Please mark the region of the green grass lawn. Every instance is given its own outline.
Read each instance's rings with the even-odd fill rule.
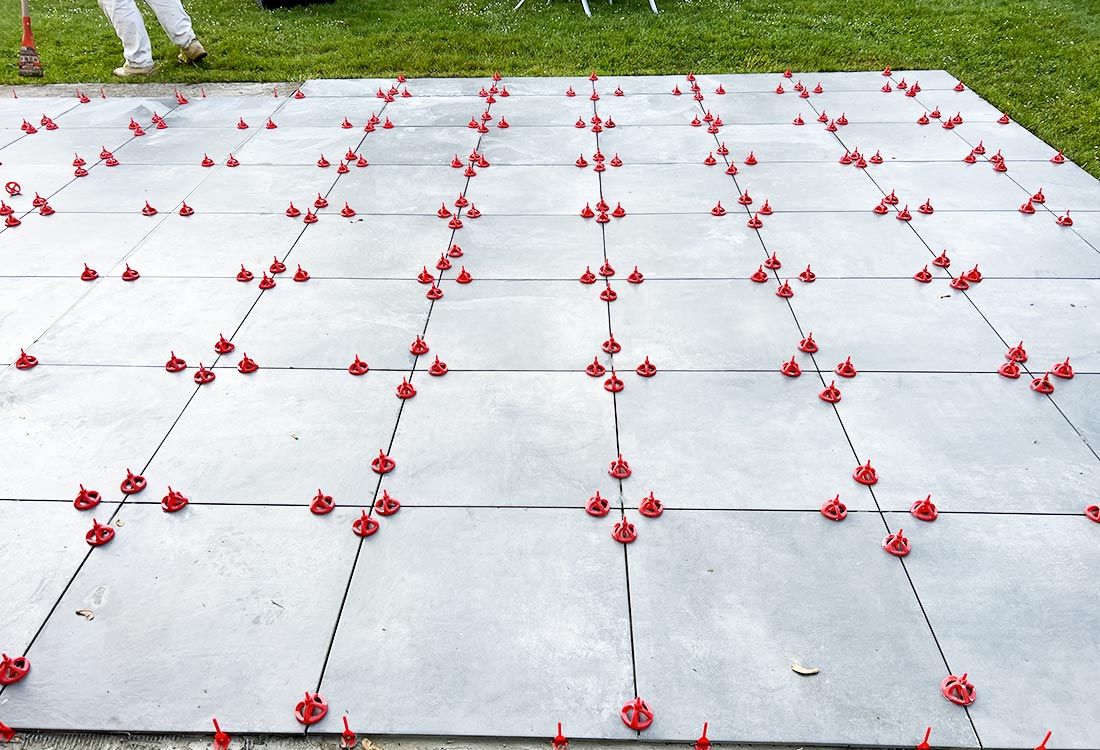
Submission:
[[[149,14],[148,24],[161,70],[152,80],[188,82],[298,80],[312,77],[425,76],[478,76],[498,69],[510,76],[586,74],[593,69],[605,74],[778,71],[784,68],[825,71],[894,68],[944,68],[1094,174],[1100,177],[1100,3],[1095,0],[740,0],[657,0],[663,12],[655,17],[644,0],[591,1],[594,17],[586,18],[576,0],[530,0],[514,13],[515,0],[410,0],[404,3],[375,0],[342,0],[309,8],[262,11],[250,0],[184,0],[210,56],[200,68],[177,66],[174,49]],[[94,0],[32,0],[35,31],[48,82],[107,81],[121,60],[121,47]],[[17,84],[18,2],[3,0],[0,23],[12,44],[0,81]]]

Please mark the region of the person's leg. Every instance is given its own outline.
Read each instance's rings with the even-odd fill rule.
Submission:
[[[152,68],[153,60],[150,40],[140,12],[134,0],[98,0],[99,5],[112,24],[123,46],[124,57],[129,68],[136,69]]]
[[[180,47],[181,52],[178,56],[180,63],[190,63],[197,62],[206,57],[206,52],[194,33],[190,17],[183,8],[181,0],[145,0],[156,15],[160,24],[173,43]]]
[[[184,48],[197,38],[193,31],[191,19],[183,7],[181,0],[145,0],[156,16],[161,26],[175,46]]]

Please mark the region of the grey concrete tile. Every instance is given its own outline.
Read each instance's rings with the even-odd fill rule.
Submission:
[[[140,214],[147,201],[160,212],[167,212],[179,207],[181,201],[211,174],[197,163],[192,165],[162,166],[127,164],[120,156],[120,165],[112,168],[96,168],[85,178],[73,179],[70,171],[62,170],[70,181],[60,192],[50,198],[50,204],[58,212],[91,212]],[[109,223],[110,217],[103,217]]]
[[[434,305],[426,334],[434,352],[455,369],[561,370],[579,372],[600,352],[600,346],[608,337],[607,304],[599,298],[601,286],[581,284],[577,281],[509,281],[475,280],[467,285],[455,283],[452,275],[441,284],[445,296]]]
[[[7,603],[0,615],[0,630],[3,634],[3,649],[11,657],[21,656],[47,618],[89,549],[84,537],[92,525],[93,516],[105,523],[115,507],[115,503],[103,503],[93,511],[77,512],[69,502],[22,502],[15,500],[0,500],[0,522],[5,530],[5,543],[0,550],[0,585]],[[72,612],[63,612],[66,618],[72,616]],[[32,671],[37,666],[32,659]],[[32,675],[37,679],[37,669]]]
[[[823,386],[811,371],[796,379],[786,378],[778,371],[763,373],[729,372],[684,372],[661,370],[652,379],[638,376],[626,365],[619,370],[626,388],[615,396],[620,448],[634,473],[623,482],[626,506],[636,508],[651,490],[669,508],[803,510],[815,512],[837,493],[851,510],[874,510],[872,495],[849,478],[857,463],[834,410],[816,396]],[[726,393],[727,399],[708,398],[706,394]],[[810,368],[808,357],[798,355],[804,367]]]
[[[1009,175],[995,172],[988,163],[966,164],[960,160],[946,163],[888,163],[881,165],[871,173],[878,185],[887,192],[894,190],[902,205],[908,205],[913,216],[914,225],[919,230],[922,225],[936,221],[936,215],[925,216],[916,212],[917,207],[929,199],[935,211],[1016,211],[1031,193],[1024,191]],[[874,207],[873,202],[867,210]]]
[[[263,293],[248,314],[232,338],[239,352],[246,352],[262,366],[282,368],[331,368],[342,372],[350,365],[356,353],[374,368],[404,370],[411,368],[413,357],[408,347],[424,329],[432,302],[425,297],[426,287],[417,282],[412,272],[403,280],[314,279],[298,284],[289,278],[296,269],[293,252],[288,259],[287,272],[279,276],[277,287]],[[239,358],[231,358],[234,367]]]
[[[892,279],[822,279],[810,284],[793,281],[797,286],[791,304],[801,328],[813,332],[820,349],[817,360],[827,372],[850,355],[857,370],[994,372],[1003,360],[1005,344],[962,293],[951,289],[945,274],[929,284],[922,284],[910,278]],[[981,307],[982,288],[972,296]],[[791,274],[802,266],[795,263]]]
[[[315,167],[322,154],[333,165],[329,170],[317,170],[330,180],[336,178],[335,170],[348,150],[358,152],[365,136],[361,128],[345,130],[338,127],[281,127],[275,130],[259,130],[233,152],[242,165],[250,167],[291,165],[301,167]]]
[[[6,276],[59,276],[78,282],[84,263],[101,273],[107,273],[148,234],[161,225],[136,212],[131,215],[112,215],[108,222],[103,215],[75,213],[58,213],[48,217],[32,214],[1,243],[5,246],[4,258],[1,273]],[[76,292],[73,299],[90,290],[91,286],[82,283],[67,285]],[[96,235],[95,229],[110,226],[110,239]],[[14,304],[16,291],[14,286],[5,297]],[[60,315],[64,308],[54,310],[55,315]],[[74,237],[81,239],[75,242],[71,241]]]
[[[532,126],[501,129],[495,127],[481,137],[479,150],[485,153],[492,164],[517,166],[537,164],[572,166],[582,153],[590,163],[587,169],[591,170],[596,164],[591,158],[597,147],[597,137],[590,130],[567,127],[542,127]],[[458,152],[461,158],[467,155],[468,150]],[[608,154],[607,160],[614,155]]]
[[[760,239],[753,232],[704,215],[639,214],[606,225],[603,233],[607,257],[616,272],[614,288],[618,289],[636,265],[647,280],[677,278],[748,278],[765,259]]]
[[[395,79],[389,78],[365,78],[361,79],[309,79],[302,84],[300,89],[307,99],[319,97],[360,97],[373,98],[380,87],[388,91],[389,87],[395,84]]]
[[[381,531],[365,542],[321,687],[330,702],[329,716],[316,727],[321,732],[341,732],[340,716],[346,713],[378,732],[455,733],[466,735],[501,734],[518,737],[546,737],[563,720],[572,737],[630,739],[633,735],[617,717],[621,704],[633,694],[626,583],[621,546],[610,538],[609,519],[594,520],[579,510],[407,509],[381,521]],[[529,552],[533,535],[558,552],[549,563]],[[509,575],[499,576],[501,560],[509,560]],[[498,582],[490,587],[469,583],[490,578]],[[371,655],[364,681],[363,654]],[[452,708],[444,713],[436,710],[442,702]]]
[[[389,444],[401,402],[394,393],[402,377],[397,373],[374,370],[361,377],[354,377],[345,370],[266,370],[261,362],[261,370],[245,376],[229,368],[218,368],[216,381],[201,387],[144,473],[151,489],[136,500],[158,503],[167,485],[182,491],[194,504],[291,505],[299,507],[307,519],[309,504],[320,488],[340,506],[368,506],[378,479],[370,468],[370,461]],[[233,430],[216,429],[223,424],[234,424]]]
[[[20,349],[29,349],[38,341],[39,337],[88,291],[87,286],[79,280],[79,268],[68,279],[27,279],[15,277],[0,278],[0,298],[5,302],[0,309],[0,346],[5,353],[3,362],[12,362],[18,357]]]
[[[143,139],[134,139],[129,131],[124,128],[60,128],[51,132],[39,126],[38,133],[20,138],[3,149],[3,159],[5,175],[18,180],[23,167],[31,165],[53,167],[60,173],[72,176],[74,168],[71,164],[77,153],[86,160],[89,167],[99,161],[98,155],[102,148],[117,150],[130,141],[139,141]],[[149,133],[147,138],[155,134]]]
[[[1075,368],[1084,371],[1100,371],[1100,353],[1096,345],[1100,324],[1096,314],[1100,306],[1100,279],[1028,280],[991,279],[988,283],[983,281],[973,299],[994,328],[1013,345],[1022,340],[1029,355],[1027,368],[1040,374],[1068,356]]]
[[[1095,543],[1097,527],[1082,515],[1067,517],[1018,515],[968,515],[943,517],[918,529],[902,516],[890,517],[890,524],[903,524],[907,535],[912,531],[912,551],[905,564],[944,654],[955,674],[966,672],[976,688],[977,700],[968,710],[984,746],[1025,748],[1037,745],[1048,730],[1053,732],[1051,743],[1063,748],[1091,748],[1100,736],[1100,724],[1088,698],[1100,660],[1088,613],[1100,606],[1094,575],[1100,561]],[[1013,603],[1006,614],[1005,602]]]
[[[1100,400],[1096,391],[1100,386],[1100,378],[1095,374],[1078,374],[1074,377],[1072,389],[1068,387],[1057,390],[1054,400],[1060,410],[1080,434],[1084,441],[1095,451],[1100,452]]]
[[[382,487],[404,504],[427,506],[521,506],[572,507],[579,513],[596,491],[616,502],[619,482],[608,475],[607,467],[616,457],[615,408],[612,395],[602,388],[603,379],[589,378],[581,367],[565,372],[472,372],[459,370],[461,358],[435,348],[419,361],[413,382],[419,393],[405,403],[390,454],[398,463],[398,469],[384,477]],[[441,377],[431,377],[426,371],[436,353],[456,370]]]
[[[454,279],[458,268],[464,267],[479,280],[518,279],[552,279],[577,281],[588,266],[595,272],[604,262],[604,234],[600,225],[572,216],[484,216],[476,221],[468,221],[456,237],[463,252],[461,258],[451,260],[454,268],[443,275],[447,279]],[[428,271],[434,271],[434,262],[446,245],[446,235],[438,233],[440,221],[428,226],[436,231],[432,235],[422,234],[425,239],[434,235],[433,243],[420,242],[424,249],[404,263],[403,273],[421,269],[416,263],[427,264]]]
[[[863,170],[838,164],[834,159],[833,163],[810,163],[797,165],[798,179],[792,179],[791,164],[762,162],[754,166],[739,166],[740,170],[735,182],[740,191],[747,190],[755,202],[749,207],[756,212],[766,199],[775,213],[790,211],[856,211],[871,214],[871,210],[882,198],[882,192]],[[881,171],[886,165],[876,165],[871,173],[874,180],[880,180]],[[772,219],[763,216],[765,237]],[[734,199],[732,204],[722,203],[727,209],[740,208]],[[843,154],[843,148],[838,148],[838,157]],[[742,162],[745,156],[739,155]],[[732,211],[739,216],[740,212]]]
[[[385,278],[406,280],[415,279],[424,267],[438,276],[435,263],[450,246],[453,230],[435,216],[421,215],[374,215],[364,212],[347,219],[333,215],[325,216],[324,220],[310,226],[297,241],[287,261],[293,271],[299,263],[315,278]],[[462,234],[471,236],[474,229],[501,219],[485,218],[467,224]],[[348,247],[357,248],[356,252],[348,252]],[[464,239],[463,248],[471,244]],[[268,256],[265,265],[272,261]],[[416,293],[407,290],[414,298]]]
[[[802,336],[785,300],[774,294],[779,283],[755,284],[746,277],[729,280],[646,281],[638,286],[616,279],[612,285],[619,297],[610,308],[612,330],[623,351],[617,358],[624,361],[623,368],[634,369],[648,355],[659,369],[752,369],[778,372],[778,367],[794,353]]]
[[[629,215],[633,213],[683,213],[708,214],[711,208],[720,200],[727,209],[737,208],[737,185],[720,167],[703,165],[702,156],[696,163],[671,165],[657,164],[626,164],[618,168],[610,168],[600,176],[604,199],[614,209],[620,202]],[[739,212],[731,211],[734,216]]]
[[[62,127],[84,127],[91,128],[118,127],[121,134],[126,135],[130,119],[134,119],[144,126],[148,125],[154,112],[166,116],[178,105],[173,98],[115,97],[105,99],[92,96],[93,91],[86,91],[91,100],[89,103],[67,109],[58,119],[58,125]]]
[[[242,146],[258,135],[257,131],[240,131],[234,128],[205,128],[198,132],[191,128],[169,128],[161,130],[149,130],[144,137],[130,139],[112,151],[117,159],[129,165],[145,165],[154,166],[177,165],[195,166],[200,164],[207,155],[219,165],[224,164],[230,153],[239,158],[242,150]],[[88,148],[88,154],[84,156],[90,161],[99,154],[99,148]],[[90,170],[95,173],[107,167],[101,164]]]
[[[93,552],[29,654],[34,676],[4,689],[5,717],[17,726],[45,729],[142,730],[210,733],[212,716],[240,732],[259,731],[298,732],[293,709],[306,690],[315,689],[359,540],[350,528],[355,511],[341,508],[326,517],[311,516],[305,508],[266,508],[261,525],[252,509],[193,506],[169,515],[156,506],[125,506],[113,541]],[[97,656],[95,681],[84,680],[92,657]],[[92,609],[94,621],[71,615],[77,609]]]
[[[1079,513],[1100,490],[1100,462],[1049,399],[1030,390],[1026,376],[1014,381],[992,374],[905,374],[865,373],[840,384],[844,397],[837,407],[847,434],[862,461],[871,460],[880,477],[873,491],[883,509],[904,511],[930,494],[941,511],[1019,513]],[[913,424],[899,429],[896,417],[904,414]]]
[[[573,166],[514,166],[499,165],[478,171],[466,190],[467,196],[486,215],[534,214],[543,215],[567,215],[578,216],[587,202],[594,206],[600,199],[600,175],[590,170],[581,170]],[[463,186],[459,184],[453,192],[443,193],[450,199]],[[447,168],[447,170],[461,176],[462,170]],[[431,210],[439,209],[434,205]]]
[[[682,512],[670,509],[658,519],[640,519],[637,541],[629,546],[630,580],[639,692],[656,713],[645,739],[686,741],[697,737],[704,721],[709,722],[710,740],[737,742],[915,745],[932,724],[937,745],[971,747],[979,745],[964,711],[938,695],[946,668],[900,563],[881,549],[884,526],[876,514],[851,514],[842,523],[832,523],[816,513],[746,513]],[[792,664],[821,669],[819,674],[804,677],[792,671]]]
[[[201,361],[209,365],[217,358],[213,348],[220,332],[231,336],[259,295],[255,282],[247,286],[229,277],[214,279],[180,279],[150,278],[128,283],[115,276],[89,282],[95,287],[64,313],[36,343],[34,351],[43,363],[59,364],[110,365],[163,367],[171,350],[196,365]]]
[[[0,498],[71,500],[78,494],[80,484],[100,492],[105,501],[122,500],[120,484],[126,477],[127,468],[140,473],[193,394],[195,385],[185,374],[175,377],[159,368],[54,367],[45,362],[32,370],[22,372],[10,367],[0,375],[0,398],[6,418],[0,422],[0,435],[7,451],[20,460],[10,461],[0,475]]]

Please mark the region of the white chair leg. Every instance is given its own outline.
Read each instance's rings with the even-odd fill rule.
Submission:
[[[515,7],[513,11],[517,10],[524,4],[525,0],[519,0],[519,1]]]
[[[581,0],[584,11],[588,17],[591,17],[591,12],[588,4],[588,0]]]
[[[655,0],[649,0],[650,5],[652,10],[655,14],[660,12],[659,11],[657,7]]]

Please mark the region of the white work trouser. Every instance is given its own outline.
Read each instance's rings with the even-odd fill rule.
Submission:
[[[149,36],[144,24],[142,16],[135,0],[98,0],[99,5],[112,24],[123,45],[125,61],[132,67],[147,67],[153,64],[152,50]],[[156,16],[160,24],[168,36],[175,45],[182,48],[195,39],[190,18],[184,9],[180,0],[145,0]]]

